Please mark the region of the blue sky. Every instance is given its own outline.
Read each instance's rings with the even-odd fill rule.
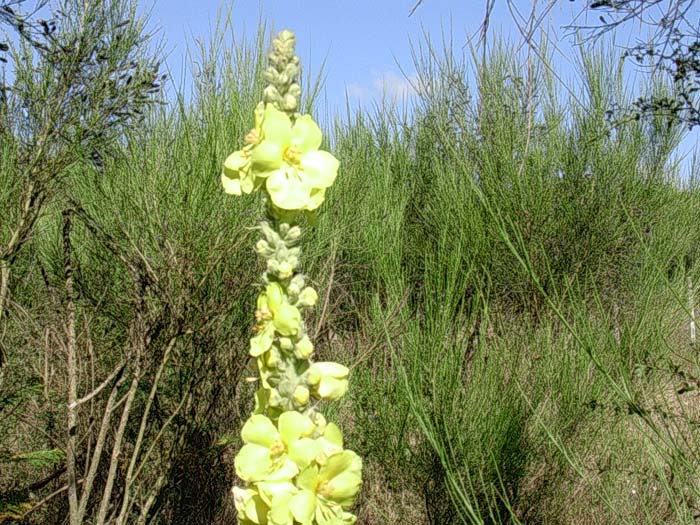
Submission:
[[[471,36],[478,32],[484,13],[484,2],[480,0],[427,0],[409,17],[414,0],[234,0],[232,5],[229,0],[155,0],[151,7],[151,26],[159,27],[169,53],[168,64],[174,81],[178,84],[185,78],[182,73],[187,50],[194,38],[209,38],[221,8],[231,7],[236,39],[254,37],[261,17],[276,31],[287,27],[297,34],[297,50],[307,71],[315,75],[325,58],[325,95],[330,109],[344,108],[346,95],[352,104],[371,105],[372,101],[383,96],[401,98],[413,96],[410,79],[415,73],[411,58],[411,43],[420,43],[425,31],[438,41],[443,30],[451,33],[458,53]],[[555,58],[555,67],[563,72],[567,81],[575,81],[575,71],[572,62],[575,51],[562,28],[573,19],[582,3],[559,1],[552,10],[547,22],[559,37],[556,43],[561,51]],[[498,34],[518,40],[519,34],[504,0],[498,0],[491,21],[490,35]],[[696,128],[683,142],[680,153],[688,156],[696,150],[700,131]],[[631,27],[616,36],[618,44],[628,44],[637,37],[636,28]],[[533,5],[531,1],[515,0],[515,4],[526,17]]]

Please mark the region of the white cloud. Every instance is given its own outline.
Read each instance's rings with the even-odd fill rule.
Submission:
[[[348,97],[362,100],[377,99],[385,98],[396,101],[406,100],[415,94],[416,77],[414,76],[408,78],[391,70],[387,70],[379,73],[375,72],[372,77],[371,81],[368,85],[355,83],[349,84],[346,89]]]

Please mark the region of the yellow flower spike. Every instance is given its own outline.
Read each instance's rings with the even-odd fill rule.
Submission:
[[[236,473],[247,485],[243,488],[234,488],[238,525],[352,525],[357,519],[347,509],[355,499],[361,483],[361,459],[353,452],[344,450],[341,430],[307,405],[312,399],[338,400],[348,389],[348,367],[332,362],[306,363],[314,351],[314,345],[306,333],[300,312],[317,305],[319,295],[312,287],[306,286],[303,275],[295,273],[299,264],[301,230],[298,224],[302,214],[311,227],[316,223],[317,211],[337,175],[339,162],[331,153],[321,150],[322,132],[311,116],[297,114],[301,92],[298,84],[299,60],[294,53],[294,34],[284,30],[274,39],[268,67],[264,72],[263,101],[255,108],[255,126],[244,136],[245,146],[227,157],[222,168],[222,183],[227,193],[240,195],[264,188],[268,195],[267,220],[261,221],[259,228],[264,238],[256,244],[255,251],[265,260],[264,289],[257,299],[254,333],[250,340],[250,352],[257,364],[260,386],[256,392],[254,413],[240,432],[245,443],[234,459]]]

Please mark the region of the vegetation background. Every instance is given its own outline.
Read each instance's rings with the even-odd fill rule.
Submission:
[[[322,300],[309,322],[320,356],[352,365],[350,393],[327,409],[346,432],[347,445],[365,458],[365,484],[357,509],[359,524],[695,523],[699,515],[700,369],[689,331],[698,271],[700,197],[696,170],[681,178],[674,153],[685,128],[676,119],[659,114],[610,123],[610,109],[629,106],[642,94],[673,94],[673,86],[656,76],[642,86],[626,86],[618,58],[604,43],[582,45],[578,63],[583,89],[562,86],[548,60],[506,41],[459,57],[428,39],[415,48],[417,96],[410,111],[388,104],[344,115],[325,114],[327,144],[343,167],[315,226],[306,228],[304,266]],[[131,0],[91,3],[65,0],[46,6],[52,17],[20,12],[17,2],[0,2],[0,18],[14,34],[3,49],[13,68],[0,102],[0,523],[130,523],[223,524],[235,521],[230,492],[238,430],[253,401],[246,356],[259,264],[252,250],[252,231],[264,203],[226,196],[218,185],[221,162],[248,130],[261,90],[269,32],[263,24],[256,38],[225,45],[231,22],[223,18],[211,45],[201,45],[193,67],[194,97],[161,105],[159,59]],[[305,105],[312,110],[321,84],[311,79]]]

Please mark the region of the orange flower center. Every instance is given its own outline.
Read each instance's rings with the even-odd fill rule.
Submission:
[[[270,447],[270,454],[273,456],[277,456],[285,452],[286,448],[283,442],[279,441],[275,441]]]
[[[319,486],[317,490],[318,494],[327,498],[331,496],[332,492],[332,487],[329,482],[330,481],[322,481]]]
[[[301,151],[294,147],[290,145],[284,152],[283,156],[286,162],[293,165],[297,165],[300,163],[300,159]]]

